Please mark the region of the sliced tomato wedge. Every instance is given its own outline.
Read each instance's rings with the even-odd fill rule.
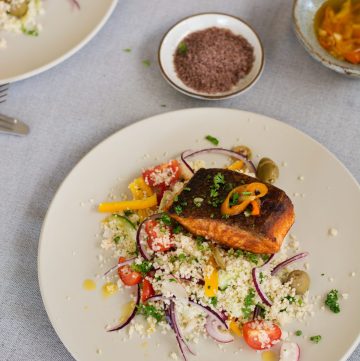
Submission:
[[[173,233],[170,227],[162,224],[156,220],[149,220],[145,225],[145,231],[147,235],[147,242],[149,247],[155,252],[164,252],[170,250],[173,246]]]
[[[167,163],[162,164],[145,170],[142,175],[146,183],[151,187],[152,187],[161,200],[163,193],[179,179],[180,175],[180,166],[177,160],[172,160]]]
[[[254,349],[259,350],[270,348],[280,339],[282,334],[281,330],[278,326],[273,323],[268,321],[263,321],[255,320],[245,323],[243,326],[243,335],[244,339],[249,346]]]
[[[155,295],[155,292],[151,283],[148,279],[145,278],[143,281],[142,286],[142,290],[141,299],[142,303],[144,303],[148,300],[147,299]]]
[[[142,281],[143,276],[139,272],[132,270],[130,265],[125,265],[118,268],[118,273],[119,277],[125,285],[130,286],[138,284]],[[119,258],[119,263],[123,262],[126,260],[123,256]]]

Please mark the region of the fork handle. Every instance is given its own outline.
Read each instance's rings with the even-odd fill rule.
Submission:
[[[7,134],[22,136],[28,135],[29,131],[29,127],[24,123],[14,118],[13,118],[0,114],[0,133]]]

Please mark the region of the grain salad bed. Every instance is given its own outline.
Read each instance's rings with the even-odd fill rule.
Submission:
[[[43,15],[45,13],[42,0],[9,0],[11,1],[0,0],[0,49],[7,49],[7,42],[4,36],[7,33],[23,34],[29,36],[38,36],[42,29],[42,26],[39,21],[39,15]]]
[[[199,343],[202,338],[212,338],[220,344],[233,341],[235,337],[243,337],[246,324],[251,328],[247,332],[258,331],[256,350],[266,350],[277,344],[282,345],[281,353],[286,352],[286,348],[297,355],[298,349],[297,344],[289,341],[293,337],[284,328],[293,321],[305,322],[307,318],[315,315],[314,304],[320,300],[320,296],[310,296],[309,291],[299,295],[286,278],[292,268],[308,268],[310,264],[298,262],[298,266],[285,267],[275,275],[273,271],[277,266],[295,255],[299,261],[306,257],[307,253],[299,253],[300,245],[295,236],[287,237],[279,253],[274,256],[251,253],[237,249],[225,249],[214,242],[191,234],[170,219],[165,212],[168,200],[176,198],[181,191],[186,191],[188,178],[173,181],[176,174],[186,174],[186,169],[179,159],[156,167],[147,175],[148,170],[143,170],[143,177],[137,178],[129,186],[134,199],[149,198],[152,189],[165,183],[167,189],[158,207],[148,210],[132,211],[128,210],[117,212],[104,219],[101,225],[102,240],[100,244],[102,251],[99,257],[101,267],[111,259],[116,265],[105,273],[103,293],[109,295],[136,286],[127,285],[121,272],[128,266],[126,277],[134,270],[143,274],[142,285],[131,298],[122,312],[119,325],[107,324],[106,331],[119,331],[125,339],[131,337],[136,333],[142,338],[148,338],[157,330],[165,334],[171,331],[175,332],[183,359],[187,359],[187,353],[193,353],[192,345]],[[271,301],[271,305],[266,304],[254,284],[253,270],[257,270],[262,290]],[[222,325],[217,324],[215,332],[209,324],[212,312],[224,319]],[[198,160],[190,163],[194,171],[206,167],[205,161]],[[243,166],[234,171],[256,176]],[[157,235],[152,240],[152,247],[148,247],[152,232]],[[150,231],[146,228],[146,224],[156,221]],[[215,286],[211,284],[215,271],[217,279]],[[145,282],[152,284],[149,294]],[[175,350],[169,357],[178,359]],[[143,318],[134,318],[135,314],[142,314]],[[128,202],[128,197],[124,194],[123,201]],[[146,239],[147,247],[140,243]],[[176,309],[176,316],[170,312]],[[121,330],[128,324],[127,330]],[[215,288],[209,291],[210,286]],[[144,300],[143,293],[147,294]],[[274,333],[279,332],[275,338]],[[147,233],[142,233],[145,228]]]

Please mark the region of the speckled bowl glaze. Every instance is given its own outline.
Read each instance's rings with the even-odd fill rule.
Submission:
[[[314,30],[314,18],[317,11],[324,2],[324,0],[294,0],[293,9],[293,24],[295,32],[299,40],[311,56],[330,69],[335,71],[341,74],[355,78],[360,79],[360,66],[351,64],[347,62],[339,60],[330,55],[326,50],[322,48],[317,39]]]

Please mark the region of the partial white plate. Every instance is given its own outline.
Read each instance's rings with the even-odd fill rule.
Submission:
[[[118,0],[79,0],[81,8],[80,10],[73,8],[69,0],[52,0],[48,1],[44,1],[45,14],[38,17],[39,21],[44,28],[38,37],[19,35],[0,32],[0,36],[7,40],[7,49],[0,49],[0,84],[13,82],[27,78],[47,70],[65,60],[82,48],[85,44],[91,40],[103,26],[116,6]]]
[[[305,337],[291,337],[300,344],[302,360],[313,361],[318,360],[337,361],[346,359],[359,341],[360,323],[360,291],[358,279],[360,275],[360,223],[358,218],[360,213],[360,189],[356,181],[340,162],[320,144],[301,132],[285,124],[261,115],[235,110],[204,108],[172,112],[150,118],[123,129],[104,141],[88,154],[67,177],[56,194],[47,214],[40,237],[38,270],[41,293],[49,317],[58,335],[75,359],[79,361],[105,360],[109,361],[121,359],[158,361],[167,359],[170,352],[177,350],[176,341],[172,334],[165,335],[157,334],[145,341],[136,336],[127,341],[123,341],[129,330],[110,334],[105,332],[105,325],[116,323],[121,311],[121,306],[129,301],[129,294],[123,293],[104,299],[101,293],[102,280],[97,280],[97,290],[90,292],[82,289],[83,280],[104,272],[100,267],[96,256],[100,253],[99,240],[95,235],[99,232],[99,222],[104,216],[96,212],[95,205],[107,198],[109,193],[119,195],[127,190],[127,184],[144,168],[176,156],[184,149],[210,146],[203,136],[210,134],[219,138],[221,146],[228,147],[238,144],[246,144],[252,148],[256,164],[259,157],[268,156],[280,165],[280,176],[277,185],[285,190],[293,200],[296,212],[296,222],[291,231],[301,244],[301,249],[309,251],[310,276],[312,281],[311,294],[322,296],[333,288],[350,295],[347,300],[341,299],[341,313],[335,314],[317,307],[315,316],[310,318],[307,323],[290,325],[286,329],[290,331],[301,329]],[[261,355],[247,348],[243,341],[239,339],[231,345],[225,346],[226,353],[219,349],[215,343],[207,340],[196,346],[198,356],[190,360],[225,361],[241,359],[249,361],[261,360]],[[307,338],[320,334],[323,338],[319,344],[312,344]],[[338,231],[337,237],[328,236],[329,227],[335,227]],[[244,351],[234,354],[241,346]],[[102,351],[101,357],[96,353],[97,349]],[[357,277],[351,277],[352,272],[356,273]]]

